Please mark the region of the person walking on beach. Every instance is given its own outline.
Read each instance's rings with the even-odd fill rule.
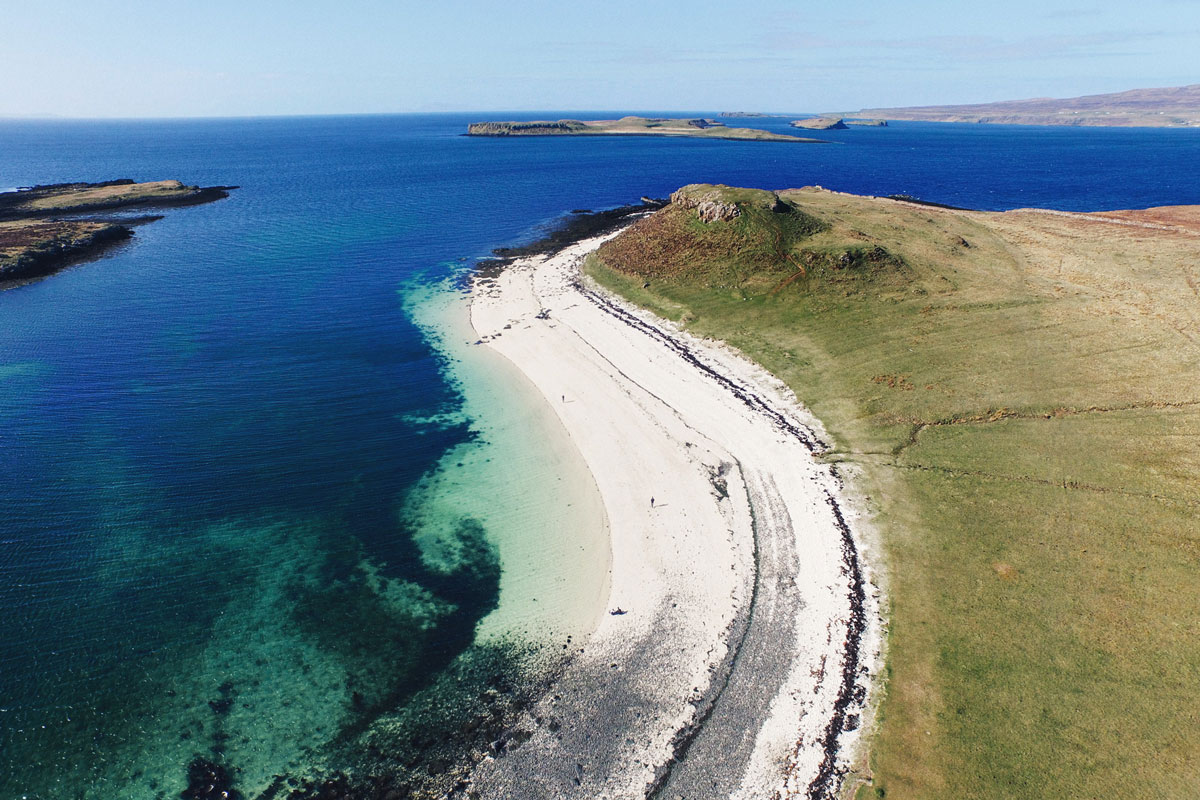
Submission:
[[[655,500],[653,496],[650,499],[650,504],[652,508],[655,506]]]

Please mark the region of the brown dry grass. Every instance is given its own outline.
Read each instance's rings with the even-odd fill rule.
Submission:
[[[25,252],[53,242],[71,242],[82,238],[106,227],[105,223],[81,221],[38,221],[18,220],[16,221],[0,221],[0,267],[5,258],[15,259]]]
[[[48,211],[57,209],[82,207],[92,205],[105,205],[116,202],[126,203],[142,200],[169,198],[186,195],[193,189],[176,180],[159,181],[67,190],[47,196],[35,198],[21,208],[33,211]]]
[[[1102,212],[1096,212],[1094,216],[1133,221],[1150,224],[1177,226],[1184,229],[1200,233],[1200,206],[1164,206],[1137,210],[1126,210]]]

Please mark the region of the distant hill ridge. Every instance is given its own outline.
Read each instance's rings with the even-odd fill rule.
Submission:
[[[906,120],[1016,124],[1102,126],[1200,127],[1200,83],[1180,87],[1148,88],[1070,98],[1039,98],[978,104],[866,109],[855,113],[862,116],[874,116],[894,120]]]

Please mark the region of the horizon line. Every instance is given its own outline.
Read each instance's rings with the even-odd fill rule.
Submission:
[[[748,112],[744,111],[722,111],[686,109],[517,109],[385,111],[240,114],[134,116],[119,115],[109,116],[77,116],[50,114],[0,114],[0,122],[87,122],[110,121],[174,121],[282,119],[386,116],[420,116],[482,114],[515,114],[519,115],[542,114],[553,115],[570,114],[615,114],[632,115],[655,114],[677,114],[681,116],[714,115],[729,113],[787,117],[792,115],[797,117],[845,112],[779,111]]]

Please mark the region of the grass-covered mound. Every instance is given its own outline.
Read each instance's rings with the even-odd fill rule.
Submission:
[[[836,442],[829,459],[858,464],[884,537],[891,609],[886,693],[862,797],[951,798],[1185,796],[1200,783],[1200,609],[1193,590],[1200,566],[1200,332],[1200,237],[1178,226],[1132,227],[1068,215],[969,212],[807,189],[777,193],[696,185],[677,192],[674,202],[601,248],[586,267],[598,281],[700,334],[728,340],[787,382],[826,425]]]

